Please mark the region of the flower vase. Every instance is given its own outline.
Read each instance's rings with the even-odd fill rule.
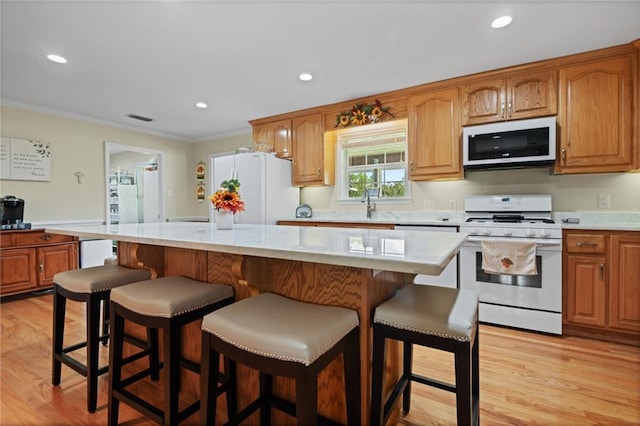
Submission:
[[[226,210],[217,210],[216,213],[216,229],[221,230],[229,230],[233,228],[234,220],[234,215],[232,211]]]

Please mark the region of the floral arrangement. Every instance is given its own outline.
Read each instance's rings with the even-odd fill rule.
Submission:
[[[230,211],[234,214],[238,212],[244,211],[244,202],[242,201],[238,190],[240,186],[240,182],[236,179],[230,179],[222,182],[219,189],[209,197],[214,207],[218,211],[222,210],[225,211]]]
[[[390,107],[383,107],[381,102],[377,99],[371,104],[355,104],[351,110],[340,112],[336,117],[334,128],[340,126],[345,127],[351,124],[359,125],[378,122],[382,117],[385,114],[395,117],[390,111]]]

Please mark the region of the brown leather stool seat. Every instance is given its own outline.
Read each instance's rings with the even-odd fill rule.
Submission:
[[[201,424],[214,424],[216,419],[216,396],[212,391],[218,379],[217,367],[221,353],[230,360],[260,371],[260,396],[241,411],[228,419],[230,424],[239,424],[260,407],[261,425],[270,424],[270,410],[272,406],[296,417],[299,425],[313,425],[318,423],[317,400],[317,374],[339,355],[343,353],[347,414],[348,424],[357,425],[361,424],[361,394],[359,340],[359,321],[357,313],[351,309],[306,303],[269,293],[264,293],[240,301],[205,316],[202,325]],[[271,387],[274,375],[295,378],[296,404],[291,403],[273,395]]]
[[[421,285],[410,285],[403,288],[394,296],[376,308],[373,321],[374,338],[373,349],[371,419],[372,426],[385,424],[395,403],[401,394],[403,395],[403,412],[410,412],[411,381],[413,381],[456,393],[457,425],[479,424],[478,299],[477,293],[469,290]],[[449,384],[412,373],[412,354],[413,344],[455,353],[455,385]],[[385,361],[385,342],[387,338],[403,342],[403,373],[387,399],[383,401],[383,381]]]
[[[234,299],[233,288],[227,285],[206,283],[179,276],[169,276],[136,283],[115,289],[111,292],[110,309],[110,322],[112,330],[109,356],[110,366],[108,425],[118,424],[119,402],[124,402],[159,424],[175,425],[199,410],[200,403],[199,399],[179,412],[180,367],[199,373],[200,364],[181,358],[181,332],[184,325],[200,319],[206,314],[232,303]],[[157,353],[151,352],[150,368],[136,373],[126,379],[122,378],[124,327],[125,320],[142,325],[152,330],[152,341],[157,342],[158,328],[163,330],[163,362],[158,364]],[[149,376],[153,379],[161,367],[163,371],[164,401],[162,408],[158,408],[126,389],[130,385]],[[228,389],[228,384],[225,380],[221,390]]]
[[[53,339],[52,362],[52,383],[55,387],[60,384],[62,363],[87,377],[87,408],[89,412],[95,412],[97,403],[97,396],[98,376],[106,372],[108,367],[99,368],[99,342],[106,343],[108,336],[108,328],[103,328],[101,336],[100,327],[100,306],[103,302],[106,308],[111,289],[143,280],[147,280],[151,278],[150,272],[142,269],[133,269],[113,264],[61,272],[54,275],[53,298]],[[86,303],[87,320],[86,331],[86,341],[63,348],[66,307],[66,299]],[[70,356],[69,353],[79,349],[87,347],[86,365]],[[140,341],[138,346],[145,346]]]

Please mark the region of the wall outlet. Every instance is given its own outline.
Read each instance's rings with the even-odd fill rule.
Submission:
[[[433,210],[434,208],[433,200],[425,200],[424,203],[424,209],[427,210]]]
[[[608,194],[601,194],[599,195],[598,196],[598,208],[605,209],[610,208],[610,195]]]
[[[449,206],[449,210],[454,211],[458,210],[457,209],[457,201],[455,200],[449,200],[448,204]]]

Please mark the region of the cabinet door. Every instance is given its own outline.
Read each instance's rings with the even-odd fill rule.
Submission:
[[[35,288],[37,283],[36,270],[36,248],[21,248],[19,249],[9,249],[0,251],[0,295],[5,295],[23,292]]]
[[[409,173],[411,180],[424,180],[440,178],[462,178],[462,172],[460,154],[460,137],[461,133],[460,118],[460,106],[458,88],[422,94],[410,97],[408,101]]]
[[[566,319],[568,323],[601,327],[605,327],[606,288],[605,273],[605,257],[591,256],[568,255],[567,260],[567,276]]]
[[[633,116],[634,70],[632,62],[636,55],[620,57],[568,67],[559,71],[559,89],[560,95],[558,120],[560,128],[560,157],[555,166],[557,173],[581,173],[627,171],[634,167],[636,160],[633,156],[634,148],[632,129]]]
[[[640,234],[632,235],[614,235],[610,236],[610,263],[611,267],[610,282],[610,300],[609,323],[611,328],[640,333]]]
[[[53,278],[56,273],[78,268],[78,264],[77,243],[58,245],[41,247],[37,249],[38,255],[38,286],[53,286]]]
[[[506,119],[505,101],[506,103],[506,81],[503,77],[498,79],[484,80],[463,86],[462,91],[462,121],[463,125],[468,125],[486,123],[500,121]]]
[[[257,126],[253,128],[253,138],[254,144],[264,142],[271,146],[278,157],[286,158],[291,156],[291,119],[285,119]]]
[[[292,137],[293,159],[293,180],[295,185],[305,185],[324,184],[324,144],[322,114],[315,114],[308,116],[292,118]]]
[[[508,79],[507,107],[507,119],[519,119],[553,115],[557,114],[557,93],[556,72],[549,70],[515,76]]]

